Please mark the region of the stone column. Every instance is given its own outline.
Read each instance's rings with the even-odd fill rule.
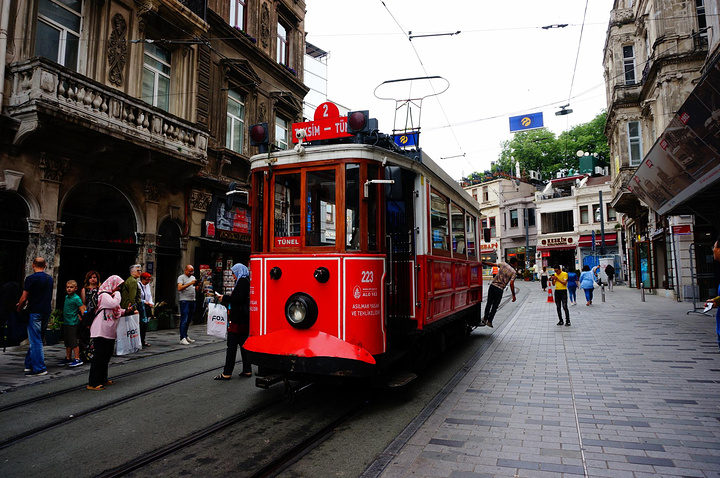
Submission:
[[[28,251],[28,259],[26,263],[26,272],[32,273],[32,259],[37,256],[45,258],[47,265],[46,272],[53,277],[56,284],[60,263],[59,252],[61,244],[61,233],[58,221],[59,190],[61,182],[69,166],[69,160],[65,158],[50,157],[45,153],[40,153],[39,167],[42,171],[42,176],[40,184],[40,221],[30,221],[30,233]],[[52,296],[55,301],[55,289]]]

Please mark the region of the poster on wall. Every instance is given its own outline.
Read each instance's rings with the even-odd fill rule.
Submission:
[[[251,220],[250,210],[248,208],[237,206],[228,209],[222,201],[218,203],[215,225],[215,228],[221,230],[247,234],[250,232]]]

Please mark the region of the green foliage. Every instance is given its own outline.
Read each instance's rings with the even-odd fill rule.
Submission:
[[[550,131],[545,128],[520,132],[516,133],[512,139],[502,143],[502,150],[491,171],[487,171],[483,173],[475,172],[469,175],[466,179],[470,182],[479,182],[493,178],[492,173],[503,171],[514,176],[516,172],[514,162],[519,163],[522,177],[527,179],[529,170],[540,171],[544,180],[555,176],[555,172],[564,169],[579,170],[579,159],[577,155],[578,150],[597,153],[601,166],[607,166],[609,162],[609,147],[604,131],[607,115],[604,110],[588,123],[582,124],[562,133],[557,137]]]
[[[47,330],[59,330],[63,322],[63,311],[59,309],[54,309],[51,313],[47,325]]]

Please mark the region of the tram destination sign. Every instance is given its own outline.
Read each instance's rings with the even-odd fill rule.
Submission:
[[[311,141],[333,139],[354,136],[351,134],[347,133],[347,116],[341,116],[338,108],[334,103],[327,102],[318,106],[315,112],[313,121],[292,124],[292,140],[294,144],[299,142],[297,131],[301,129],[305,129],[305,136],[304,141]]]

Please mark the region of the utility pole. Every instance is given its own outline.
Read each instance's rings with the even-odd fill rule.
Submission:
[[[600,254],[605,256],[605,243],[604,220],[604,211],[602,193],[602,189],[599,192],[599,206],[600,216],[601,238],[601,243]]]

